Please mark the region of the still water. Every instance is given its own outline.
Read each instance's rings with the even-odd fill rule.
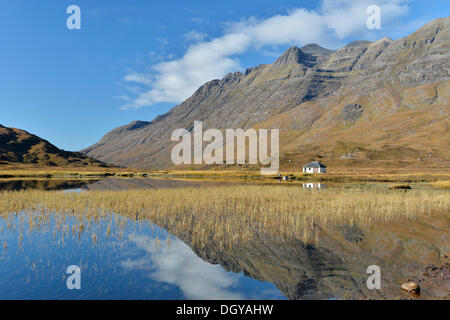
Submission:
[[[206,240],[204,247],[199,247],[192,243],[193,235],[169,229],[174,235],[148,221],[130,219],[113,213],[97,218],[43,211],[0,215],[0,299],[294,299],[410,299],[400,291],[400,284],[409,279],[421,281],[424,270],[448,264],[449,223],[448,212],[427,219],[423,218],[381,224],[355,225],[336,225],[331,229],[313,224],[305,232],[311,240],[305,241],[301,236],[294,239],[268,239],[260,237],[240,242],[226,250],[213,241]],[[93,190],[120,190],[222,186],[226,184],[243,184],[237,182],[154,179],[111,179],[86,180],[0,180],[0,190],[59,190],[63,192],[89,192]],[[425,279],[421,298],[449,298],[450,277],[437,274],[436,278]],[[330,188],[388,189],[388,184],[334,184],[304,183],[291,186],[316,190]],[[369,290],[367,286],[367,266],[378,265],[382,271],[382,290]],[[67,289],[67,268],[73,264],[81,268],[81,290]],[[290,184],[287,180],[272,185],[274,186]],[[414,188],[428,188],[418,184]]]
[[[12,218],[4,219],[0,217],[0,242],[2,246],[0,253],[0,299],[285,299],[279,290],[271,283],[256,280],[239,273],[228,272],[221,267],[204,261],[195,254],[190,247],[179,239],[150,223],[141,221],[133,221],[117,216],[95,222],[85,222],[86,228],[80,233],[79,222],[70,217],[62,223],[53,215],[39,225],[30,222],[29,216],[23,214]],[[69,276],[66,272],[69,265],[78,265],[81,270],[81,290],[68,290],[66,283]],[[35,215],[35,222],[40,220]]]
[[[211,187],[228,185],[257,184],[261,185],[263,182],[240,180],[241,181],[225,180],[218,180],[192,179],[188,180],[157,178],[105,178],[101,179],[0,179],[0,191],[39,190],[63,190],[68,191],[111,190],[117,191],[122,190],[149,189],[174,188],[197,187]],[[289,181],[275,180],[267,183],[271,185],[277,185],[299,187],[311,189],[342,188],[359,188],[382,189],[388,189],[391,184],[379,182],[345,183],[340,182],[336,183],[308,182],[293,183]],[[431,187],[425,183],[409,183],[415,189],[430,189]]]

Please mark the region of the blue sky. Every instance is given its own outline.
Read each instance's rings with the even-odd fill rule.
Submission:
[[[0,0],[0,37],[2,45],[0,52],[0,124],[24,129],[48,140],[59,147],[68,150],[79,150],[97,142],[107,131],[135,120],[151,120],[187,97],[200,85],[206,81],[221,77],[231,71],[241,71],[248,67],[274,61],[279,54],[292,45],[301,46],[314,41],[333,50],[353,40],[361,39],[374,40],[387,35],[394,39],[407,35],[432,19],[449,16],[450,2],[438,0],[352,0],[294,1],[290,0],[226,1],[196,1],[86,0],[82,1],[70,0],[10,1]],[[369,31],[365,25],[368,15],[365,10],[369,4],[378,4],[381,9],[382,29]],[[74,3],[81,8],[81,30],[68,30],[66,26],[66,8]]]

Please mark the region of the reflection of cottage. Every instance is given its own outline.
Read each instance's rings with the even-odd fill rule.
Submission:
[[[316,161],[315,161],[308,164],[303,167],[303,173],[326,173],[326,166]]]
[[[304,183],[303,186],[303,188],[319,189],[323,189],[326,188],[326,185],[321,183]]]

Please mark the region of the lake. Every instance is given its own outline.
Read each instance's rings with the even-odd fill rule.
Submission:
[[[301,236],[271,238],[255,229],[256,236],[246,241],[236,241],[228,247],[212,238],[202,238],[201,246],[193,234],[158,221],[144,218],[136,214],[135,218],[116,212],[93,218],[43,209],[31,211],[27,210],[0,216],[0,299],[280,299],[410,299],[398,289],[400,284],[411,278],[421,282],[423,290],[422,298],[448,297],[448,274],[437,280],[421,276],[427,267],[440,267],[449,261],[443,256],[449,252],[450,234],[448,211],[438,215],[399,220],[395,223],[359,224],[340,223],[331,227],[315,222],[304,231],[308,238]],[[156,189],[161,190],[196,188],[203,190],[243,184],[238,182],[148,179],[107,179],[55,181],[39,180],[14,180],[0,183],[4,190],[57,190],[75,193]],[[366,284],[368,276],[367,267],[378,264],[382,271],[382,290],[369,290]],[[306,186],[299,184],[293,187],[311,189],[312,193],[325,192],[328,188],[381,189],[386,185],[368,185],[350,186],[346,185],[316,186],[312,183]],[[69,290],[66,283],[69,276],[67,267],[77,265],[81,271],[81,290]]]
[[[0,299],[212,299],[285,299],[279,290],[271,283],[256,280],[239,273],[227,271],[219,265],[215,265],[204,261],[196,255],[188,245],[164,230],[149,223],[132,221],[118,217],[92,224],[87,232],[71,234],[66,230],[72,230],[75,220],[69,219],[65,224],[66,229],[57,226],[57,219],[53,217],[45,225],[30,227],[26,217],[20,215],[11,220],[0,220],[2,251],[0,255]],[[69,290],[66,285],[67,269],[70,265],[78,265],[81,270],[81,290]],[[111,229],[107,231],[105,226],[108,222]],[[10,228],[8,224],[16,226],[15,230]]]

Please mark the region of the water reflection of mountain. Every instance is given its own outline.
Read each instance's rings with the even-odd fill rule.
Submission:
[[[0,191],[4,190],[7,191],[30,190],[30,189],[47,190],[63,190],[78,189],[84,187],[90,183],[94,183],[98,180],[78,180],[80,179],[72,180],[44,179],[38,179],[34,180],[30,179],[21,180],[5,179],[0,179]]]
[[[449,221],[445,216],[424,221],[416,221],[387,225],[369,226],[363,230],[356,226],[337,226],[334,231],[315,228],[315,236],[320,243],[306,243],[300,240],[280,241],[269,240],[251,241],[235,245],[229,250],[222,250],[211,241],[202,247],[189,245],[197,255],[207,262],[220,265],[228,271],[239,272],[258,280],[272,282],[288,299],[408,299],[400,290],[400,285],[408,279],[418,279],[427,265],[440,262],[440,251],[445,251],[449,238]],[[382,290],[369,290],[366,285],[368,277],[367,268],[372,265],[378,265],[381,270]],[[423,291],[427,293],[423,298],[446,296],[439,287],[427,287],[424,283]],[[189,237],[184,237],[183,241],[188,244],[192,243]],[[415,233],[419,229],[423,231],[420,237]],[[446,235],[437,239],[436,234]]]
[[[199,250],[194,248],[195,252],[204,260],[214,264],[220,264],[225,270],[237,273],[242,272],[247,276],[262,281],[268,281],[274,284],[288,299],[325,299],[342,296],[344,287],[353,288],[357,286],[348,268],[340,256],[325,248],[317,248],[299,241],[288,243],[254,243],[233,249],[231,253],[220,252],[210,247]],[[359,298],[364,296],[358,292],[352,292]]]
[[[73,189],[92,190],[119,190],[142,189],[176,188],[191,187],[218,186],[223,185],[225,182],[216,181],[192,180],[177,180],[163,179],[141,178],[132,178],[128,179],[122,178],[107,178],[105,179],[75,179],[71,180],[59,179],[0,179],[0,190],[10,191],[25,190],[30,190],[34,189],[41,190],[69,190]],[[227,182],[229,184],[234,182]]]
[[[106,179],[103,179],[87,185],[82,189],[91,190],[117,190],[140,189],[149,189],[172,188],[196,187],[213,186],[219,186],[224,184],[224,182],[217,181],[187,180],[154,179],[150,178],[131,178],[127,179],[119,178],[110,178]]]

